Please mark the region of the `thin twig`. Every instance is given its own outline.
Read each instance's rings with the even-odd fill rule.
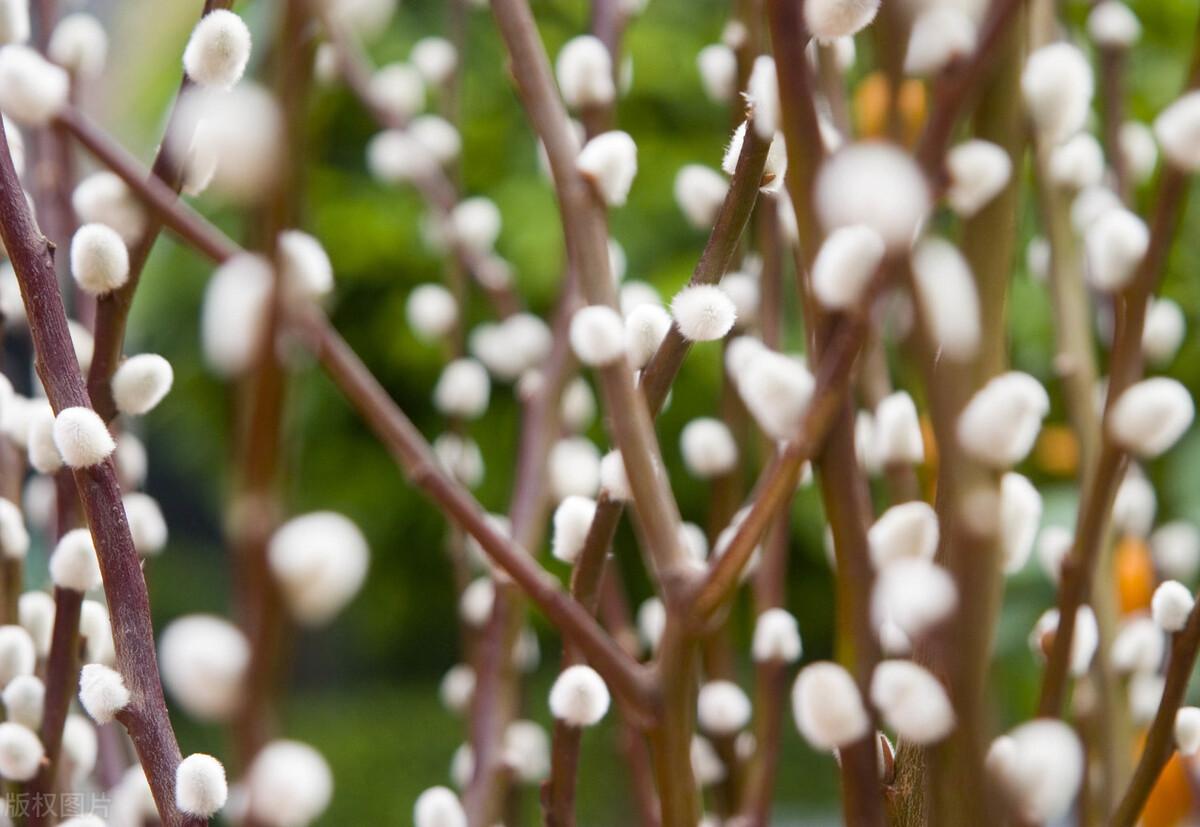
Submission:
[[[205,824],[208,820],[184,816],[175,803],[175,771],[181,756],[166,708],[158,672],[147,588],[125,515],[114,462],[111,457],[99,464],[74,471],[75,481],[97,551],[110,611],[117,664],[131,694],[130,704],[119,716],[133,740],[164,823],[170,827]],[[0,124],[0,232],[18,278],[37,357],[38,372],[55,413],[69,407],[90,406],[70,337],[50,246],[36,229],[14,168],[4,130]]]

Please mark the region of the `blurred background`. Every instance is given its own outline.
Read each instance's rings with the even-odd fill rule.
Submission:
[[[372,547],[371,575],[361,596],[328,628],[301,634],[293,643],[284,731],[321,749],[334,768],[336,797],[322,825],[404,824],[421,789],[447,781],[451,754],[464,737],[464,723],[438,705],[437,681],[459,658],[453,590],[442,518],[406,484],[389,457],[320,372],[299,361],[280,428],[285,450],[284,499],[290,514],[324,507],[344,512],[364,530]],[[378,185],[365,171],[365,146],[377,127],[351,94],[338,86],[316,88],[309,115],[304,228],[322,240],[334,264],[339,282],[331,308],[332,320],[430,440],[444,427],[429,398],[446,354],[415,339],[405,326],[404,302],[415,285],[441,279],[442,261],[421,240],[422,203],[413,191]],[[175,366],[175,389],[156,411],[137,424],[150,449],[149,492],[161,501],[172,533],[168,551],[147,568],[157,628],[178,615],[204,611],[229,615],[230,583],[222,520],[229,491],[233,390],[206,372],[199,353],[198,312],[210,266],[163,235],[137,294],[128,352],[160,352]],[[633,66],[633,84],[618,106],[618,121],[638,142],[640,169],[627,206],[612,213],[612,235],[625,247],[629,277],[649,281],[667,298],[687,280],[706,237],[688,226],[672,199],[674,176],[688,162],[718,167],[731,122],[728,110],[704,97],[695,61],[698,50],[719,39],[730,5],[716,0],[652,0],[623,41]],[[534,311],[548,313],[558,292],[563,256],[555,203],[505,71],[503,50],[486,9],[470,13],[462,112],[464,193],[492,197],[505,218],[497,251],[512,263],[519,291]],[[110,68],[85,99],[85,106],[148,163],[179,80],[179,56],[200,9],[198,0],[186,3],[98,2],[111,24]],[[1195,4],[1132,0],[1145,32],[1130,66],[1130,115],[1146,122],[1176,95],[1189,59]],[[1039,673],[1025,639],[1036,617],[1052,603],[1052,587],[1033,561],[1009,583],[995,660],[994,695],[997,727],[1030,715]],[[799,618],[807,660],[830,656],[832,606],[819,497],[807,487],[795,497],[787,607]],[[691,417],[715,411],[720,389],[720,350],[712,344],[693,349],[657,429],[684,517],[705,525],[706,485],[682,472],[678,431]],[[779,823],[827,823],[837,810],[835,762],[805,746],[788,719],[778,790]],[[1054,343],[1048,295],[1018,259],[1010,312],[1013,364],[1045,380],[1056,402],[1050,422],[1065,421],[1050,367]],[[628,802],[611,720],[585,735],[580,790],[580,824],[628,824]],[[519,412],[508,386],[495,388],[489,415],[468,428],[482,449],[488,471],[477,495],[489,510],[502,511],[508,501]],[[1149,471],[1159,493],[1159,520],[1200,517],[1200,438],[1195,434]],[[404,59],[418,37],[446,33],[446,2],[406,0],[389,30],[369,47],[375,64]],[[1047,445],[1023,469],[1045,490],[1047,523],[1073,525],[1075,500],[1070,451]],[[1200,295],[1195,207],[1185,222],[1165,287],[1194,323]],[[588,4],[579,0],[539,0],[533,4],[550,54],[587,27]],[[549,723],[545,699],[562,648],[556,634],[536,617],[542,664],[527,684],[526,715]],[[262,75],[277,3],[238,2],[257,39],[250,77]],[[228,754],[227,734],[177,717],[184,750]],[[1192,338],[1168,369],[1195,392],[1200,389],[1200,345]],[[625,527],[616,542],[636,602],[650,595]],[[238,215],[201,199],[197,205],[238,239],[250,237]],[[848,79],[857,88],[872,69],[869,29]],[[914,373],[895,361],[896,379],[922,401]],[[748,651],[749,607],[739,606],[734,621]],[[1021,223],[1027,241],[1038,220],[1029,194]],[[524,794],[524,822],[537,823],[536,792]],[[488,307],[475,296],[470,322],[486,319]],[[1074,2],[1068,16],[1079,26],[1087,6]],[[565,577],[566,569],[541,550],[550,570]],[[599,423],[591,434],[602,447],[608,444]],[[789,334],[793,348],[802,342],[798,327]]]

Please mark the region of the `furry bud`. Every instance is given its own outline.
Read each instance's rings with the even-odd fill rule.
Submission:
[[[56,417],[53,432],[54,441],[64,462],[74,470],[94,466],[106,460],[115,450],[115,444],[104,421],[92,409],[84,407],[72,407],[62,410]]]
[[[1186,172],[1194,172],[1200,168],[1200,91],[1193,91],[1185,94],[1160,113],[1153,125],[1154,133],[1167,159],[1175,166]]]
[[[70,82],[68,74],[61,68],[49,62],[34,50],[26,46],[13,44],[0,48],[0,110],[19,123],[29,126],[41,126],[47,124],[67,104]]]
[[[1070,671],[1073,676],[1079,677],[1085,674],[1089,668],[1095,655],[1099,640],[1099,633],[1096,618],[1092,609],[1085,605],[1078,608],[1071,642],[1070,663]],[[1049,609],[1041,615],[1030,634],[1030,645],[1038,655],[1045,657],[1052,647],[1054,637],[1058,630],[1060,616],[1057,609]]]
[[[848,310],[856,307],[883,259],[885,248],[884,242],[875,230],[866,225],[853,225],[839,228],[830,233],[820,248],[812,268],[812,286],[815,297],[827,308],[833,310]]]
[[[911,639],[919,637],[931,627],[950,616],[958,606],[958,591],[953,580],[945,569],[923,558],[895,559],[878,573],[871,595],[871,615],[877,630],[890,620]]]
[[[710,100],[717,103],[729,103],[737,90],[737,58],[735,52],[727,45],[718,43],[708,45],[701,49],[697,56],[697,65],[704,91]]]
[[[1181,346],[1186,333],[1186,321],[1182,310],[1178,304],[1170,299],[1150,297],[1146,312],[1142,338],[1142,350],[1148,360],[1156,365],[1162,366],[1171,362]]]
[[[747,96],[753,107],[752,114],[753,125],[758,136],[764,140],[772,140],[779,129],[780,119],[780,101],[778,81],[774,58],[763,55],[755,59],[747,84]]]
[[[318,751],[307,745],[296,741],[278,740],[269,743],[257,754],[247,773],[247,782],[250,802],[249,814],[253,820],[268,827],[288,827],[307,824],[317,820],[330,804],[333,791],[333,777],[328,764]]]
[[[904,73],[920,77],[930,77],[939,73],[953,62],[970,56],[975,50],[977,36],[976,25],[968,13],[953,3],[932,4],[918,15],[913,22],[905,56]]]
[[[493,249],[502,227],[502,216],[496,204],[486,197],[477,196],[465,199],[456,205],[451,213],[450,220],[454,237],[469,249],[481,254],[490,253]]]
[[[460,358],[447,365],[435,385],[433,398],[435,406],[445,415],[473,419],[480,417],[486,411],[490,397],[490,382],[486,370],[479,362],[469,358]]]
[[[942,356],[957,362],[966,362],[974,358],[978,350],[981,331],[979,300],[974,278],[966,259],[956,247],[947,241],[931,237],[921,241],[913,251],[912,266],[916,291],[932,341]]]
[[[449,788],[438,786],[424,790],[414,803],[413,816],[414,827],[467,827],[468,821],[462,805],[457,796]]]
[[[601,459],[599,469],[600,485],[602,490],[612,499],[626,502],[632,499],[632,493],[625,467],[620,451],[615,450],[609,452]]]
[[[783,608],[771,608],[759,615],[756,623],[752,643],[752,656],[755,663],[772,662],[790,663],[799,659],[802,653],[802,642],[796,618]]]
[[[131,696],[122,676],[117,671],[102,664],[92,663],[83,666],[80,677],[80,700],[84,708],[92,719],[100,724],[109,722],[130,703]]]
[[[1195,604],[1195,599],[1187,587],[1177,581],[1169,580],[1160,584],[1155,591],[1151,603],[1152,615],[1155,623],[1166,632],[1178,632],[1184,628]]]
[[[1192,706],[1186,706],[1178,709],[1174,724],[1174,735],[1176,746],[1181,754],[1190,757],[1200,751],[1200,708]]]
[[[988,754],[987,765],[989,771],[1005,790],[1026,822],[1039,824],[1055,822],[1069,812],[1080,789],[1085,769],[1084,751],[1078,736],[1069,724],[1054,719],[1038,719],[1021,725],[994,742]]]
[[[433,86],[440,86],[448,82],[458,67],[458,54],[453,44],[445,38],[432,36],[422,38],[413,45],[410,55],[410,61],[427,83]]]
[[[614,363],[625,354],[625,326],[617,312],[608,307],[600,305],[589,305],[577,311],[571,321],[569,335],[571,346],[577,357],[583,364],[594,367],[602,367]]]
[[[1003,148],[991,142],[976,139],[967,141],[954,147],[947,153],[946,166],[950,179],[946,197],[949,204],[960,215],[966,217],[973,216],[994,199],[1008,184],[1012,175],[1012,160]]]
[[[1144,221],[1133,213],[1123,208],[1115,208],[1107,211],[1093,222],[1086,232],[1085,241],[1088,259],[1088,274],[1090,283],[1098,289],[1108,292],[1116,292],[1126,287],[1134,276],[1149,247],[1149,231]]]
[[[369,552],[366,540],[357,526],[343,515],[328,511],[321,511],[294,517],[276,530],[268,545],[267,556],[271,571],[280,586],[290,611],[300,623],[311,626],[326,624],[357,594],[365,580],[369,562]]]
[[[744,691],[735,683],[725,680],[715,680],[702,685],[698,693],[697,708],[697,720],[701,729],[715,736],[730,736],[741,730],[749,723],[752,712],[751,702]]]
[[[410,326],[416,336],[424,341],[432,342],[449,334],[458,323],[458,312],[457,303],[452,293],[443,286],[436,284],[423,284],[413,289],[406,304],[406,315]]]
[[[881,400],[875,409],[872,451],[876,460],[884,467],[907,465],[918,465],[924,462],[924,442],[915,405],[910,395],[903,391],[897,391]]]
[[[728,296],[716,285],[701,284],[684,287],[672,300],[671,311],[675,322],[684,337],[693,341],[712,341],[722,338],[731,330],[736,317],[736,308]]]
[[[242,632],[229,622],[215,616],[188,615],[171,622],[162,633],[159,646],[159,661],[163,684],[184,711],[202,721],[223,721],[232,714],[244,700],[243,682],[250,659],[250,645]]]
[[[1049,176],[1054,183],[1062,187],[1073,190],[1080,190],[1102,183],[1104,171],[1104,159],[1103,150],[1096,138],[1083,131],[1053,149],[1049,162]]]
[[[1056,584],[1061,580],[1062,565],[1074,542],[1074,538],[1070,531],[1060,526],[1050,525],[1042,533],[1037,544],[1037,552],[1039,563],[1049,579]]]
[[[1153,485],[1142,474],[1136,466],[1131,466],[1118,486],[1111,512],[1111,520],[1114,531],[1119,535],[1127,535],[1139,538],[1147,537],[1153,525],[1157,504],[1157,500]]]
[[[931,560],[936,552],[940,534],[936,513],[927,503],[920,501],[911,501],[888,508],[871,527],[868,533],[870,559],[878,571],[893,561],[907,559]]]
[[[53,440],[53,432],[55,417],[50,407],[47,403],[31,415],[28,430],[28,452],[30,463],[36,471],[42,474],[52,474],[62,467],[62,458]]]
[[[47,55],[56,63],[78,77],[92,78],[97,76],[103,71],[108,51],[107,33],[99,21],[90,14],[78,12],[62,17],[52,32],[47,48]]]
[[[688,423],[681,432],[681,448],[685,465],[694,476],[701,478],[710,478],[730,472],[736,465],[738,457],[737,446],[732,434],[727,426],[719,420],[711,418],[698,418]]]
[[[228,797],[228,786],[223,765],[215,758],[209,755],[196,753],[189,755],[181,761],[176,770],[176,804],[182,812],[205,819],[211,817],[225,805]]]
[[[252,366],[265,333],[267,309],[274,278],[269,264],[262,257],[240,253],[223,264],[214,272],[205,291],[201,317],[201,335],[203,349],[207,363],[219,376],[230,377],[242,374]]]
[[[143,207],[122,179],[109,171],[99,171],[88,176],[77,184],[72,194],[72,206],[80,221],[86,224],[97,223],[109,226],[119,234],[127,246],[138,241],[145,230],[147,220]]]
[[[552,491],[559,499],[572,495],[594,498],[600,485],[600,459],[599,452],[595,445],[585,437],[580,436],[561,439],[552,447],[548,459],[548,471]]]
[[[564,498],[555,510],[553,518],[552,553],[554,557],[568,564],[573,564],[583,547],[596,512],[596,502],[590,498],[572,495]]]
[[[168,537],[168,528],[160,507],[154,498],[142,492],[131,492],[123,497],[123,503],[135,549],[142,558],[159,554],[166,545]]]
[[[4,706],[8,720],[36,731],[40,729],[44,711],[45,685],[41,679],[33,675],[21,675],[12,679],[2,692]]]
[[[505,763],[520,783],[535,784],[543,781],[550,771],[549,740],[545,731],[538,723],[526,720],[516,720],[511,723],[505,731],[503,748],[503,756]]]
[[[891,251],[908,249],[930,209],[930,192],[924,176],[909,154],[888,143],[868,142],[855,144],[843,148],[826,160],[819,170],[814,193],[816,211],[826,232],[852,225],[866,225],[875,231]]]
[[[796,438],[804,415],[810,403],[815,386],[815,378],[799,360],[763,348],[747,362],[744,371],[737,378],[737,388],[744,403],[761,428],[772,438],[784,440]]]
[[[37,735],[31,730],[17,723],[7,722],[0,724],[0,776],[11,781],[22,782],[31,780],[37,773],[41,766],[44,755],[44,748]]]
[[[1191,582],[1200,570],[1200,531],[1192,523],[1184,521],[1174,521],[1162,525],[1151,534],[1150,543],[1155,565],[1164,576],[1186,582]]]
[[[621,131],[609,131],[596,136],[587,142],[576,159],[576,167],[581,174],[591,182],[604,202],[610,206],[622,206],[626,203],[627,197],[637,171],[637,145],[629,134]]]
[[[86,529],[74,529],[64,534],[58,542],[49,562],[50,575],[56,587],[68,589],[81,593],[87,592],[101,584],[101,575],[97,554],[90,532]]]
[[[880,0],[809,0],[804,5],[805,25],[814,38],[824,41],[854,35],[873,21],[880,7]]]
[[[1159,456],[1175,444],[1191,425],[1195,411],[1193,400],[1185,387],[1176,380],[1163,377],[1154,377],[1137,383],[1125,390],[1113,405],[1108,417],[1108,429],[1111,436],[1119,443],[1140,457],[1151,458]]]
[[[640,370],[648,364],[666,336],[672,324],[671,316],[659,305],[647,303],[634,307],[626,316],[624,324],[625,330],[624,335],[626,355],[632,367]]]
[[[636,615],[636,624],[640,639],[647,649],[652,653],[656,651],[661,640],[666,622],[666,609],[660,598],[652,597],[643,602],[638,608]]]
[[[1021,87],[1026,106],[1036,128],[1051,145],[1060,143],[1082,129],[1087,119],[1094,89],[1092,70],[1087,58],[1077,47],[1065,42],[1057,42],[1037,49],[1027,59],[1021,78]]]
[[[947,736],[955,725],[955,715],[944,687],[930,672],[914,663],[904,660],[887,660],[878,664],[873,671],[870,686],[870,698],[890,728],[894,729],[900,738],[918,745],[934,744]]]
[[[1021,570],[1031,554],[1042,514],[1043,504],[1041,495],[1027,478],[1014,472],[1007,472],[1001,479],[1000,495],[1001,521],[1000,532],[1004,571],[1011,574]]]
[[[332,264],[326,251],[317,238],[298,230],[286,230],[278,235],[278,250],[281,273],[287,291],[294,296],[305,299],[317,299],[330,293],[334,285],[334,277]]]
[[[1049,398],[1043,386],[1030,375],[1018,372],[1010,372],[993,378],[971,398],[959,416],[957,434],[960,445],[975,459],[995,468],[1002,469],[1018,463],[1028,455],[1040,430],[1042,421],[1049,409]]]
[[[103,224],[93,223],[81,226],[73,236],[70,249],[71,271],[74,279],[81,289],[94,297],[112,292],[125,284],[129,275],[129,262],[128,251],[120,235],[113,229]]]
[[[676,202],[690,225],[698,229],[707,230],[711,228],[728,192],[728,183],[720,173],[706,166],[698,164],[688,164],[681,168],[676,176],[674,184],[674,194]]]
[[[243,75],[251,53],[251,34],[245,23],[236,13],[222,9],[215,9],[202,17],[195,27],[188,42],[183,55],[183,64],[188,76],[198,84],[224,89],[232,88]]]
[[[563,669],[550,690],[549,704],[552,715],[573,727],[587,727],[598,723],[607,712],[610,702],[609,691],[603,679],[590,666],[576,665]]]
[[[812,663],[800,671],[792,690],[793,715],[800,732],[815,749],[829,750],[844,747],[864,737],[869,731],[870,723],[857,686],[852,676],[841,666],[831,662]]]
[[[570,40],[563,46],[556,60],[556,73],[559,86],[566,104],[574,110],[595,106],[606,106],[614,100],[616,93],[612,61],[608,49],[600,39],[591,35],[581,35]]]
[[[1141,25],[1136,15],[1121,0],[1103,0],[1093,7],[1087,18],[1087,30],[1089,35],[1099,47],[1111,49],[1129,49],[1141,36]]]
[[[169,391],[173,383],[173,370],[167,359],[155,354],[139,354],[124,360],[114,373],[111,382],[113,397],[119,411],[128,415],[142,415],[154,409]]]
[[[405,63],[396,62],[380,67],[370,79],[369,87],[371,99],[375,104],[398,118],[406,120],[420,111],[425,106],[426,94],[424,82],[419,72],[413,67]]]
[[[1161,665],[1165,646],[1163,629],[1152,619],[1144,615],[1136,615],[1122,621],[1112,642],[1109,653],[1109,660],[1113,669],[1120,674],[1128,674],[1138,672],[1157,671]]]

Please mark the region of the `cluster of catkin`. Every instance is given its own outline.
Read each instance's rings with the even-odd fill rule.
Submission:
[[[306,347],[408,474],[456,526],[446,543],[458,587],[463,654],[441,683],[442,701],[469,721],[446,786],[431,786],[412,806],[417,827],[488,826],[514,816],[512,788],[538,787],[546,824],[574,824],[582,732],[615,711],[633,793],[629,821],[666,825],[769,823],[789,694],[794,724],[808,744],[838,761],[847,824],[1053,823],[1077,813],[1118,826],[1136,823],[1167,764],[1200,751],[1200,708],[1183,705],[1200,643],[1200,614],[1189,586],[1200,568],[1200,531],[1184,521],[1155,526],[1155,490],[1140,466],[1164,455],[1191,427],[1195,403],[1179,381],[1145,372],[1171,365],[1186,332],[1184,309],[1158,294],[1200,149],[1200,68],[1149,126],[1124,119],[1123,70],[1141,23],[1120,0],[1098,2],[1076,33],[1046,0],[778,0],[736,4],[722,39],[696,56],[701,88],[737,122],[732,134],[711,136],[720,171],[698,162],[678,171],[674,195],[690,226],[710,233],[690,282],[670,299],[632,276],[606,218],[637,192],[638,144],[619,124],[619,98],[634,80],[620,40],[645,3],[594,0],[591,31],[570,39],[550,62],[526,0],[492,0],[492,23],[452,1],[457,39],[422,37],[405,61],[372,69],[360,45],[389,28],[395,0],[288,0],[274,9],[274,86],[255,84],[251,30],[225,3],[208,2],[182,56],[184,80],[151,172],[123,150],[72,102],[104,71],[107,47],[102,24],[82,11],[35,32],[26,0],[0,1],[0,232],[11,263],[0,282],[6,334],[32,338],[37,369],[27,395],[0,385],[3,444],[0,774],[16,794],[92,791],[107,811],[30,817],[74,826],[206,823],[213,815],[249,827],[299,827],[320,820],[335,792],[332,771],[315,747],[280,738],[273,716],[286,625],[327,625],[358,592],[368,572],[368,544],[352,521],[330,511],[278,518],[280,387],[291,380],[293,346]],[[162,227],[217,264],[200,309],[201,348],[212,371],[238,385],[244,461],[229,521],[238,621],[200,614],[176,619],[153,640],[144,577],[168,542],[162,511],[145,492],[146,450],[129,429],[171,391],[172,366],[158,354],[123,355],[124,322],[149,250]],[[430,394],[447,427],[428,443],[327,321],[338,253],[297,227],[304,104],[315,83],[350,90],[381,126],[364,150],[365,166],[380,184],[414,189],[429,207],[422,236],[447,262],[447,282],[411,288],[406,317],[418,339],[451,355]],[[494,201],[458,192],[461,35],[467,23],[497,28],[566,236],[562,296],[548,320],[526,310],[511,266],[497,254],[503,219]],[[1005,733],[996,728],[991,704],[1009,688],[987,682],[1006,576],[1025,570],[1034,552],[1058,596],[1028,634],[1043,684],[1037,709]],[[804,664],[799,622],[786,603],[791,501],[799,485],[820,489],[834,574],[837,660]],[[1040,230],[1023,257],[1055,310],[1055,359],[1031,373],[1010,369],[1006,321],[1024,203],[1036,201]],[[675,450],[661,451],[653,423],[691,346],[722,347],[725,389],[718,413],[690,419]],[[489,514],[469,492],[482,482],[489,445],[478,426],[494,394],[512,392],[524,411],[507,511]],[[1075,525],[1043,525],[1042,493],[1021,471],[1049,419],[1077,457]],[[518,682],[540,657],[524,615],[530,603],[563,634],[562,668],[547,698],[553,733],[526,718]],[[232,785],[215,757],[180,754],[161,693],[199,721],[233,724],[239,771]],[[180,195],[241,206],[269,229],[267,249],[248,251],[210,224]],[[625,509],[656,594],[632,611],[610,547]],[[712,488],[706,526],[682,521],[664,466],[671,455]],[[743,687],[732,616],[752,612],[753,688]],[[33,543],[52,549],[47,573],[21,565]],[[495,315],[472,325],[466,298],[478,289]],[[100,164],[75,182],[71,141]]]

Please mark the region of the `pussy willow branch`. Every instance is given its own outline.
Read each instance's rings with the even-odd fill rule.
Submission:
[[[100,463],[74,472],[76,485],[96,547],[110,611],[118,667],[131,694],[131,701],[119,718],[129,733],[149,781],[162,821],[169,827],[204,824],[208,821],[182,815],[175,804],[175,771],[181,756],[166,708],[158,672],[147,588],[125,515],[114,462],[111,457]],[[54,412],[73,406],[90,406],[68,330],[66,316],[56,278],[51,248],[35,226],[12,162],[6,134],[0,124],[0,232],[18,278],[36,353],[37,369]]]
[[[349,31],[332,15],[326,15],[324,21],[331,45],[335,49],[341,74],[350,90],[382,128],[403,130],[408,126],[407,119],[395,111],[377,103],[371,91],[372,70],[362,50]],[[472,274],[501,318],[520,311],[522,307],[519,296],[508,286],[509,276],[503,264],[465,245],[451,234],[447,244],[462,268]],[[458,202],[457,188],[440,166],[434,166],[412,178],[412,184],[441,222],[448,221],[451,211]],[[465,59],[460,52],[459,60]]]
[[[1138,820],[1154,787],[1174,748],[1174,728],[1176,715],[1184,699],[1200,646],[1200,603],[1193,608],[1183,629],[1173,635],[1163,694],[1154,719],[1147,733],[1144,746],[1134,774],[1109,823],[1109,827],[1132,827]]]
[[[594,619],[568,597],[526,552],[500,533],[485,519],[482,507],[459,485],[448,479],[431,456],[431,449],[366,368],[324,318],[309,312],[289,317],[289,329],[295,329],[306,346],[317,349],[323,365],[413,477],[413,482],[427,492],[447,515],[478,541],[486,553],[517,583],[552,622],[585,653],[589,661],[632,708],[645,715],[654,715],[655,694],[640,666],[616,646]],[[68,122],[84,124],[88,142],[101,160],[120,159],[126,161],[111,167],[139,199],[188,244],[213,261],[221,264],[242,250],[190,207],[177,199],[162,203],[154,179],[149,179],[108,136],[87,122],[71,116]]]
[[[128,318],[141,275],[162,227],[161,222],[151,213],[140,238],[129,248],[129,277],[122,286],[96,299],[94,332],[94,352],[87,378],[88,392],[97,411],[107,422],[118,415],[110,386],[112,376],[121,361]],[[176,126],[178,101],[193,83],[184,73],[164,132],[164,136],[152,165],[151,173],[175,194],[181,190],[183,179],[182,165],[170,155],[166,138]],[[231,8],[233,0],[207,0],[201,17],[215,10]],[[65,128],[59,124],[56,129],[61,131]]]

